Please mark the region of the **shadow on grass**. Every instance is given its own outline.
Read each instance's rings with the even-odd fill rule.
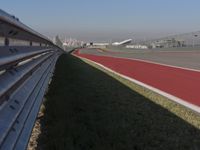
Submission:
[[[52,150],[104,150],[158,150],[167,149],[181,150],[200,149],[200,131],[168,111],[155,104],[137,93],[131,90],[106,74],[92,67],[80,60],[70,55],[64,54],[59,59],[56,66],[55,74],[48,93],[46,96],[47,100],[45,103],[45,115],[42,121],[42,134],[39,139],[39,144],[43,149]]]

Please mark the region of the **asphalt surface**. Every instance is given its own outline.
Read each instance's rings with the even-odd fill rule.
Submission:
[[[163,49],[149,50],[115,50],[117,51],[111,50],[91,49],[84,49],[80,51],[80,53],[87,54],[91,54],[101,56],[108,56],[117,57],[134,59],[138,59],[150,61],[158,63],[160,63],[175,66],[193,69],[200,70],[200,48],[198,49],[189,49],[183,48],[185,49],[167,49],[161,50]]]
[[[200,64],[200,58],[199,60],[200,52],[199,50],[193,51],[148,51],[140,50],[142,51],[124,52],[119,52],[107,51],[99,49],[82,49],[74,52],[73,54],[82,58],[88,59],[104,66],[124,76],[134,80],[134,82],[139,81],[141,85],[146,87],[179,103],[200,113],[200,97],[199,93],[200,85],[200,70],[199,72]],[[138,61],[137,59],[145,60],[149,60],[154,62],[161,63],[169,65],[178,66],[191,69],[182,69],[174,67],[167,66],[144,61]],[[195,68],[195,71],[190,70]],[[126,59],[130,57],[132,59]]]

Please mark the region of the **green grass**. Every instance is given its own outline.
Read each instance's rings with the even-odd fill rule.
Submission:
[[[177,150],[185,150],[200,149],[200,131],[192,125],[188,123],[176,115],[156,104],[103,72],[70,55],[64,54],[59,59],[57,63],[55,73],[48,92],[46,96],[45,106],[42,133],[43,133],[39,140],[40,145],[42,145],[43,149],[52,150],[130,150],[160,150],[164,149]]]
[[[92,66],[102,71],[120,82],[126,86],[142,95],[150,100],[155,103],[168,110],[173,113],[187,122],[191,124],[197,128],[200,129],[200,114],[199,114],[195,112],[190,109],[186,108],[186,107],[175,102],[155,92],[128,80],[120,76],[119,75],[109,71],[94,63],[93,62],[86,59],[81,58],[83,61]]]

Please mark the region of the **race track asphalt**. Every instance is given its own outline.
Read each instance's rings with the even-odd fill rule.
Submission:
[[[176,66],[187,68],[200,70],[200,49],[186,49],[182,50],[180,49],[176,50],[172,49],[166,50],[132,50],[122,51],[124,50],[118,51],[112,51],[97,49],[84,49],[80,51],[80,53],[87,54],[92,54],[100,56],[105,56],[118,57],[134,59],[138,59],[150,61],[164,64]]]
[[[195,110],[199,112],[200,100],[199,90],[200,88],[200,70],[199,72],[200,64],[200,51],[197,50],[189,51],[144,51],[138,52],[140,51],[130,52],[119,52],[107,51],[99,49],[80,49],[82,50],[75,51],[74,55],[91,60],[92,61],[102,65],[120,74],[140,82],[151,87],[175,97],[175,99],[183,100],[183,102],[186,102],[189,108],[193,109],[193,106],[191,107],[189,106],[190,104],[195,106]],[[163,64],[155,64],[154,62],[159,63]],[[176,66],[181,67],[185,68],[177,68]],[[146,62],[146,60],[150,61],[152,62]],[[173,65],[171,66],[165,66],[167,65]]]

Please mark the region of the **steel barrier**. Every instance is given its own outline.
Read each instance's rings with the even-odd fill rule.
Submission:
[[[0,150],[9,150],[14,149],[21,150],[26,149],[36,118],[46,90],[52,76],[57,59],[63,51],[59,47],[55,45],[47,38],[31,29],[19,21],[19,19],[1,10],[0,11],[0,57]]]

